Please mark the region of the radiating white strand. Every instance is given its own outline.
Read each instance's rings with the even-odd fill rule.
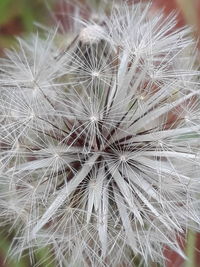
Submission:
[[[73,177],[72,181],[66,184],[64,188],[58,193],[58,195],[51,205],[48,208],[42,216],[40,220],[38,221],[36,225],[33,229],[30,236],[31,238],[32,239],[36,237],[36,235],[40,229],[44,226],[55,213],[68,197],[78,186],[87,175],[93,166],[94,163],[98,157],[98,155],[93,155],[83,166],[80,171],[79,171],[75,177]]]

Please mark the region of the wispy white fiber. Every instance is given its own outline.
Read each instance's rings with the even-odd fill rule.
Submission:
[[[151,261],[164,263],[163,249],[168,247],[185,257],[177,240],[179,236],[185,236],[189,228],[200,231],[200,202],[199,198],[200,182],[200,161],[199,144],[200,130],[199,73],[196,61],[195,43],[191,36],[191,30],[187,27],[176,29],[176,17],[174,13],[166,17],[160,12],[152,17],[150,13],[150,4],[137,3],[133,5],[123,4],[112,6],[110,14],[104,14],[104,22],[97,18],[82,22],[79,32],[66,46],[59,43],[64,33],[60,33],[59,28],[42,38],[38,34],[34,34],[27,40],[18,38],[19,48],[7,51],[7,57],[0,60],[0,226],[9,226],[15,233],[10,253],[20,258],[24,250],[29,249],[30,257],[36,248],[47,246],[59,266],[93,266],[133,266],[136,256],[148,267]]]

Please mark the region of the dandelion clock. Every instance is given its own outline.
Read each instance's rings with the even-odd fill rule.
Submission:
[[[58,266],[94,266],[134,266],[135,257],[148,266],[153,261],[164,265],[165,259],[163,255],[164,248],[168,247],[185,257],[177,237],[186,236],[188,229],[199,230],[199,141],[200,118],[199,91],[199,73],[195,58],[195,43],[191,36],[191,30],[187,27],[176,29],[176,15],[170,14],[167,18],[159,11],[153,18],[149,12],[150,4],[138,3],[133,5],[123,4],[113,5],[110,14],[103,14],[103,18],[80,21],[80,25],[73,33],[73,38],[65,45],[60,46],[58,36],[63,35],[57,30],[53,30],[48,34],[33,34],[28,40],[19,39],[19,49],[7,51],[7,58],[1,59],[0,78],[0,144],[1,148],[0,175],[0,220],[2,226],[10,227],[14,234],[10,252],[13,257],[22,257],[24,251],[29,251],[30,257],[39,247],[48,247]]]

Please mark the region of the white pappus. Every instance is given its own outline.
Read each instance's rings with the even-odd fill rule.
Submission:
[[[139,257],[148,266],[151,261],[164,262],[163,249],[167,246],[185,257],[177,240],[178,235],[185,235],[189,228],[199,231],[199,163],[198,142],[200,125],[199,86],[199,72],[195,64],[195,43],[190,34],[191,30],[187,27],[176,29],[176,16],[172,14],[166,17],[161,12],[153,17],[149,13],[150,5],[138,3],[133,5],[118,5],[112,8],[110,15],[105,15],[105,21],[82,22],[82,28],[68,47],[59,46],[58,30],[49,35],[45,40],[35,34],[28,40],[19,39],[19,49],[7,51],[7,58],[1,59],[0,76],[0,156],[0,226],[9,225],[15,232],[11,253],[20,257],[25,249],[30,249],[30,256],[33,250],[39,247],[50,246],[59,266],[133,266],[135,257]]]

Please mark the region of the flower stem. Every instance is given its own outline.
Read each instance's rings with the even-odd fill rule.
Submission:
[[[196,233],[194,231],[190,230],[188,233],[187,238],[186,251],[186,255],[188,259],[187,260],[185,264],[185,267],[194,267],[196,266],[195,261],[195,251],[196,245],[195,247],[196,241]]]

